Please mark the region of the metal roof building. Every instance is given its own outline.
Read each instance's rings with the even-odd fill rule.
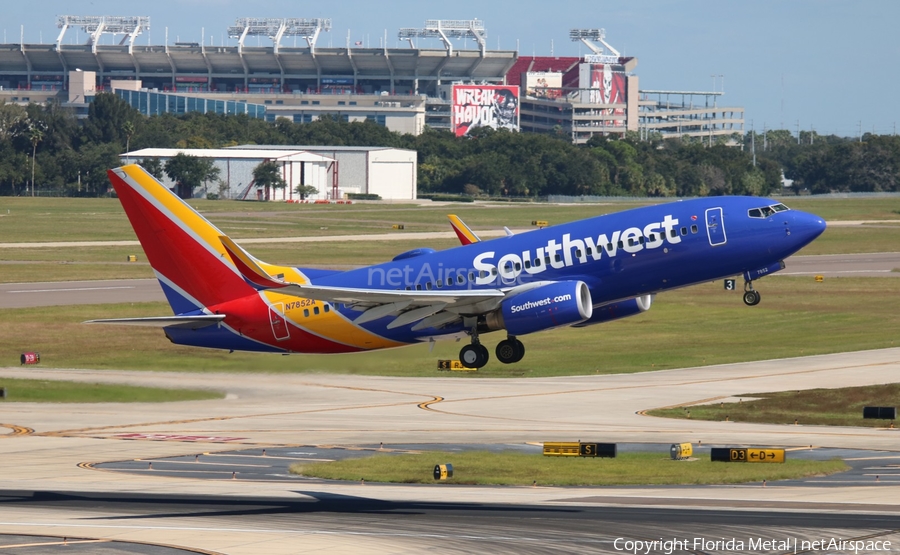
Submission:
[[[374,194],[386,200],[409,200],[417,198],[417,156],[415,151],[380,147],[348,147],[244,145],[222,149],[191,149],[147,148],[120,155],[123,161],[135,162],[155,158],[165,161],[180,154],[213,159],[220,172],[217,183],[206,183],[202,190],[195,191],[195,196],[204,196],[210,193],[218,194],[220,198],[287,201],[302,198],[294,190],[299,185],[314,186],[319,192],[305,197],[314,200],[338,200],[350,193]],[[263,161],[273,161],[281,166],[283,177],[288,186],[278,190],[266,190],[253,184],[253,170]],[[164,184],[175,186],[169,180],[163,179]]]

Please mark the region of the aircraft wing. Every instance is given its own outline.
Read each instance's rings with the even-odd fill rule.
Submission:
[[[507,293],[499,289],[467,290],[392,290],[329,286],[288,282],[270,275],[245,251],[227,236],[220,236],[223,246],[248,284],[261,291],[272,291],[307,299],[350,305],[363,311],[353,322],[360,324],[388,316],[396,317],[387,327],[392,328],[415,323],[414,330],[447,324],[467,315],[481,314],[497,307]]]

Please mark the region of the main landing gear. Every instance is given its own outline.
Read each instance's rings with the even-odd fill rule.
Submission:
[[[743,295],[743,300],[746,305],[750,306],[754,306],[760,303],[761,298],[760,293],[753,288],[752,281],[748,280],[745,283],[745,291]]]
[[[459,358],[461,363],[468,368],[480,368],[486,365],[489,359],[489,353],[486,347],[479,343],[476,335],[471,344],[463,347],[460,351]],[[524,356],[525,352],[525,348],[521,341],[520,341],[512,335],[498,344],[495,351],[497,358],[501,363],[508,364],[519,362]]]
[[[478,335],[477,325],[472,328],[471,334],[472,338],[471,344],[462,347],[459,354],[459,359],[463,366],[470,368],[480,368],[486,365],[489,360],[489,354],[488,349],[481,344]],[[514,336],[509,336],[499,343],[496,348],[495,353],[499,361],[505,364],[515,363],[520,361],[524,357],[525,351],[524,345]]]
[[[474,339],[472,344],[464,346],[460,351],[459,357],[462,365],[468,368],[480,368],[486,365],[489,359],[489,353],[486,347],[477,342],[477,339]]]
[[[515,336],[510,336],[498,344],[495,351],[497,358],[502,363],[507,364],[519,362],[523,357],[525,353],[525,348],[521,341],[519,341]]]

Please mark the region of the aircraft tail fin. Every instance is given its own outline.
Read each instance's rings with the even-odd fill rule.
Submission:
[[[224,234],[185,202],[170,191],[139,165],[132,164],[107,171],[109,178],[175,314],[193,313],[201,309],[253,293],[253,288],[245,281],[228,256],[220,238]]]
[[[466,245],[474,243],[480,242],[480,238],[464,223],[462,219],[455,215],[451,214],[448,217],[454,230],[462,245]]]

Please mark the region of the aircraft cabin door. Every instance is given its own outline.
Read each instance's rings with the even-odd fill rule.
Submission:
[[[284,315],[284,307],[283,303],[275,303],[269,306],[269,317],[271,326],[275,339],[279,341],[289,339],[289,330]]]
[[[726,235],[724,227],[722,207],[706,209],[706,225],[709,242],[711,246],[717,246],[726,243]]]

